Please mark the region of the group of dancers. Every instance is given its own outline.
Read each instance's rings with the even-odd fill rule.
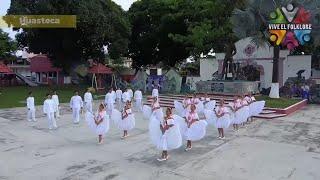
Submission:
[[[170,150],[180,148],[182,145],[182,139],[186,140],[186,146],[185,151],[188,151],[192,149],[192,142],[201,140],[206,134],[207,125],[213,125],[218,129],[219,139],[224,139],[224,129],[225,129],[232,125],[237,132],[239,125],[252,121],[252,117],[261,113],[264,107],[265,103],[264,101],[256,101],[254,97],[250,94],[241,97],[236,95],[233,102],[226,104],[223,98],[221,99],[217,107],[215,100],[211,100],[207,95],[199,99],[196,94],[193,97],[185,96],[182,102],[175,101],[174,104],[177,114],[173,114],[172,108],[167,108],[164,116],[160,106],[158,97],[153,97],[153,102],[150,107],[145,105],[143,108],[144,117],[149,119],[149,131],[152,143],[160,150],[162,151],[162,156],[156,160],[161,161],[165,161],[169,159],[168,152]]]
[[[114,111],[114,121],[118,123],[118,127],[124,131],[123,137],[127,137],[128,135],[127,131],[131,129],[134,124],[134,117],[132,113],[131,106],[131,102],[134,101],[137,108],[140,112],[142,109],[142,100],[143,96],[141,90],[137,89],[133,95],[132,89],[128,88],[122,92],[123,91],[119,88],[115,91],[111,88],[108,92],[105,97],[105,101],[100,104],[97,111],[93,114],[93,97],[89,87],[84,95],[84,99],[80,96],[78,91],[74,91],[74,94],[71,98],[70,103],[70,107],[72,111],[72,117],[74,125],[80,123],[80,115],[84,110],[86,114],[85,117],[90,127],[93,128],[92,122],[96,123],[96,127],[94,129],[99,135],[99,141],[101,144],[102,138],[102,132],[107,132],[109,125],[108,119],[111,118],[111,115]],[[58,128],[57,124],[56,119],[60,118],[60,109],[59,98],[57,92],[53,91],[54,92],[46,94],[46,98],[43,104],[43,112],[47,117],[49,129],[53,130]],[[36,122],[36,115],[35,100],[32,92],[29,92],[26,102],[27,107],[28,111],[27,115],[27,119],[30,123],[31,121]],[[123,115],[121,115],[121,119],[130,119],[130,125],[124,125],[119,121],[115,121],[119,118],[115,115],[121,114],[118,110],[118,112],[113,108],[116,106],[123,111]]]
[[[252,117],[261,113],[265,105],[265,101],[256,101],[252,94],[240,96],[235,96],[233,102],[226,104],[223,98],[219,103],[211,99],[206,95],[200,98],[195,94],[191,97],[186,95],[182,102],[174,101],[174,104],[177,114],[174,114],[172,108],[167,108],[164,114],[159,102],[159,93],[156,89],[152,93],[152,102],[151,106],[143,105],[142,100],[143,98],[141,90],[136,90],[134,94],[130,87],[123,92],[119,89],[116,90],[110,89],[105,97],[105,101],[99,104],[97,112],[93,113],[93,98],[89,89],[84,95],[84,103],[76,90],[74,95],[71,99],[70,106],[74,123],[79,123],[80,119],[80,113],[85,107],[85,119],[88,125],[98,137],[98,144],[102,143],[104,137],[110,129],[111,122],[124,134],[120,137],[125,140],[129,135],[127,132],[135,128],[135,116],[132,107],[132,101],[134,101],[137,110],[143,112],[144,118],[149,119],[149,133],[152,144],[158,149],[162,151],[161,157],[156,160],[161,161],[165,161],[169,159],[168,151],[182,147],[182,141],[186,140],[186,146],[185,151],[192,150],[192,142],[201,140],[206,134],[207,126],[212,125],[217,128],[219,134],[218,138],[225,139],[224,130],[232,125],[236,132],[240,126],[252,121]],[[59,99],[55,91],[52,96],[48,93],[47,98],[44,102],[43,111],[47,116],[49,125],[49,129],[55,129],[58,127],[54,118],[59,118]],[[31,91],[27,99],[28,115],[28,120],[35,121],[35,115],[34,100]]]

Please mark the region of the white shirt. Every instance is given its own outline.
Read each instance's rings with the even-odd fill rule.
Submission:
[[[70,105],[71,108],[82,108],[83,107],[83,103],[82,98],[78,95],[76,96],[74,96],[71,98]]]
[[[26,101],[27,101],[27,107],[28,109],[33,110],[35,109],[34,97],[28,97]]]
[[[111,94],[114,102],[116,99],[116,95],[115,91],[112,91]]]
[[[129,98],[132,99],[133,97],[133,93],[132,89],[128,89]]]
[[[51,99],[47,99],[44,101],[43,108],[43,112],[46,114],[50,113],[54,113],[55,111],[55,107],[54,109],[55,104],[53,100]]]
[[[152,92],[152,96],[154,97],[158,97],[159,92],[158,89],[153,89]]]
[[[84,102],[87,103],[92,103],[93,99],[92,94],[90,92],[86,92],[84,95]]]
[[[125,102],[130,101],[129,93],[128,92],[124,92],[122,95],[122,99],[124,103]]]
[[[221,115],[228,112],[226,108],[227,107],[223,107],[219,106],[217,109],[217,114],[220,115]]]
[[[116,91],[116,97],[117,99],[121,99],[122,97],[122,89],[121,91],[120,89]]]
[[[135,91],[134,95],[135,99],[142,99],[142,92],[140,90],[136,90],[138,91]]]
[[[58,95],[52,95],[52,99],[55,105],[58,106],[59,104],[59,100]]]
[[[108,92],[105,97],[105,104],[110,104],[114,103],[112,95],[112,93]]]
[[[199,120],[199,118],[198,113],[194,112],[193,113],[189,112],[187,112],[186,115],[187,121],[190,122],[193,120]]]

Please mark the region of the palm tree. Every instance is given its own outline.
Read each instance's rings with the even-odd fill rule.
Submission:
[[[296,6],[303,6],[307,10],[311,12],[312,25],[313,29],[311,34],[312,40],[315,45],[320,45],[320,40],[319,21],[317,17],[319,17],[320,11],[320,2],[313,0],[247,0],[247,4],[245,9],[235,9],[231,18],[231,21],[233,25],[233,30],[235,34],[238,38],[242,38],[251,37],[252,43],[254,43],[258,48],[262,46],[268,45],[269,47],[273,47],[273,62],[272,83],[271,90],[269,96],[272,98],[279,98],[279,78],[278,65],[280,53],[281,45],[277,45],[269,41],[268,24],[269,14],[274,11],[278,8],[285,7],[290,3]]]

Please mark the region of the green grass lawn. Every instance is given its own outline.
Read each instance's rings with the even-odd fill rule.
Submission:
[[[273,99],[267,96],[256,96],[256,99],[259,100],[264,100],[266,101],[266,105],[264,106],[271,108],[285,108],[290,106],[302,100],[300,99],[295,99],[285,98]]]
[[[76,86],[72,86],[58,87],[57,88],[45,86],[39,87],[33,87],[33,88],[25,86],[18,86],[16,87],[4,87],[0,88],[1,92],[0,97],[0,108],[22,107],[26,106],[25,101],[28,95],[28,91],[32,91],[35,99],[35,103],[37,107],[37,105],[42,105],[45,98],[46,93],[50,92],[53,90],[57,90],[58,96],[59,94],[59,99],[61,103],[65,103],[69,102],[71,97],[72,97],[74,90],[78,90],[81,96],[86,92],[85,88],[80,88]]]
[[[42,105],[45,98],[46,93],[50,92],[53,90],[57,90],[59,97],[60,103],[68,103],[73,94],[74,90],[78,90],[82,97],[85,92],[85,88],[81,88],[77,86],[67,86],[55,88],[46,86],[36,87],[33,88],[25,86],[19,86],[15,87],[2,87],[0,97],[0,108],[5,108],[22,107],[26,106],[25,101],[28,95],[28,91],[32,91],[35,98],[36,105]],[[272,99],[267,96],[257,96],[256,99],[259,100],[266,100],[266,107],[275,108],[285,108],[294,104],[300,101],[299,99],[292,99],[284,98],[276,99]],[[97,94],[93,94],[96,100],[97,98]],[[102,99],[105,97],[101,97],[98,99]]]

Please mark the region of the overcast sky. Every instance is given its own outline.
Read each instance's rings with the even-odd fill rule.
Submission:
[[[6,15],[7,9],[9,8],[11,0],[0,0],[0,16],[2,16]],[[113,0],[113,1],[121,6],[124,10],[128,10],[133,2],[137,1],[135,0]],[[6,28],[0,28],[2,29],[7,32],[8,32],[11,38],[14,38],[15,34],[16,33],[11,30],[12,29]]]

